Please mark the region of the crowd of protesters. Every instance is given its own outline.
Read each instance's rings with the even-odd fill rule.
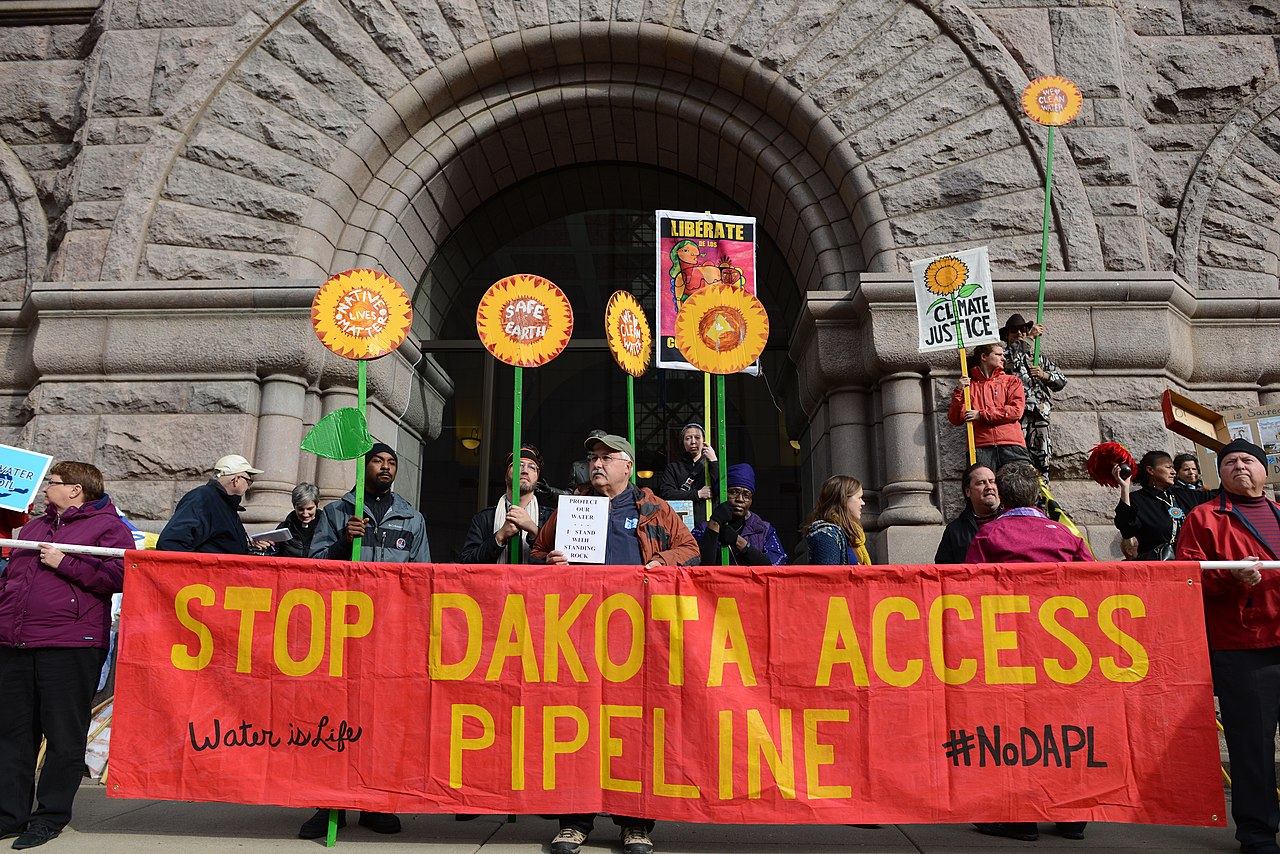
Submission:
[[[81,774],[90,701],[106,651],[111,595],[122,589],[122,560],[64,553],[59,543],[133,548],[133,539],[103,488],[102,475],[90,464],[67,461],[53,466],[44,489],[46,510],[20,528],[24,539],[46,542],[39,550],[15,548],[0,581],[0,744],[0,832],[22,850],[56,838],[68,821]],[[852,475],[836,474],[821,484],[790,561],[775,526],[752,511],[757,472],[745,461],[728,466],[721,501],[718,461],[701,425],[689,422],[679,429],[679,451],[662,474],[656,491],[634,484],[636,453],[627,438],[592,430],[573,464],[570,493],[608,498],[604,563],[652,567],[726,563],[745,566],[872,564],[862,520],[864,486]],[[1001,342],[977,347],[974,373],[955,388],[947,418],[957,426],[972,425],[975,457],[961,477],[964,507],[946,526],[934,558],[937,564],[1077,562],[1095,559],[1080,531],[1053,518],[1049,500],[1051,395],[1067,384],[1061,369],[1033,349],[1045,328],[1014,313],[1000,331]],[[393,490],[399,461],[395,449],[377,442],[365,456],[364,493],[357,503],[355,489],[323,507],[315,485],[299,483],[291,493],[292,510],[269,539],[252,539],[241,522],[242,502],[261,470],[240,454],[227,454],[214,463],[211,479],[182,496],[156,547],[173,551],[351,560],[358,539],[360,561],[430,563],[429,535],[423,515]],[[1274,560],[1280,553],[1280,507],[1263,495],[1268,460],[1263,449],[1237,438],[1217,456],[1222,489],[1205,491],[1195,455],[1151,450],[1133,468],[1118,465],[1110,472],[1119,492],[1114,521],[1130,555],[1145,561],[1181,559]],[[1220,699],[1236,783],[1232,807],[1242,851],[1280,854],[1274,842],[1280,817],[1270,748],[1280,721],[1280,584],[1256,567],[1205,574],[1204,590],[1215,690]],[[506,459],[505,492],[472,519],[457,561],[478,564],[569,562],[556,545],[556,498],[541,486],[545,461],[536,447],[527,444]],[[550,854],[577,854],[594,828],[594,813],[565,813],[549,846]],[[651,854],[653,820],[615,815],[624,854]],[[86,603],[71,619],[19,620],[16,613],[37,613],[68,592]],[[345,827],[345,810],[320,807],[297,831],[301,838],[323,838],[332,822]],[[980,833],[1031,842],[1039,836],[1032,821],[975,824]],[[364,811],[357,822],[378,833],[397,833],[402,827],[396,815]],[[1054,828],[1064,838],[1083,839],[1084,822],[1058,822]],[[42,737],[49,745],[37,786],[35,749]],[[685,519],[668,502],[690,502]]]

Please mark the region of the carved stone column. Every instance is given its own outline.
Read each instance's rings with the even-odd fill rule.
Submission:
[[[253,464],[265,472],[256,477],[251,502],[256,510],[278,509],[280,519],[291,509],[290,493],[297,481],[300,461],[306,382],[303,378],[282,374],[273,374],[262,380],[260,410],[258,419],[256,449]]]
[[[316,484],[320,490],[321,502],[325,503],[339,498],[355,485],[355,463],[351,461],[331,460],[319,457],[316,467]],[[344,387],[335,387],[324,390],[321,394],[321,418],[343,407],[355,407],[358,402],[356,389]]]
[[[924,374],[913,371],[903,371],[888,375],[881,380],[880,391],[884,440],[883,445],[884,474],[879,521],[881,527],[896,525],[929,525],[941,523],[943,518],[933,501],[934,486],[928,459],[929,440],[924,397],[927,389]]]

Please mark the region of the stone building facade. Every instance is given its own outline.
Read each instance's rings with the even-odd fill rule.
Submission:
[[[1093,443],[1114,438],[1136,450],[1181,446],[1161,426],[1157,397],[1171,387],[1214,407],[1280,402],[1277,191],[1280,187],[1280,67],[1275,0],[803,0],[201,0],[74,0],[48,4],[0,1],[0,440],[97,463],[125,511],[153,528],[220,453],[239,449],[266,467],[249,507],[254,521],[279,519],[294,481],[313,478],[332,497],[349,485],[345,468],[297,450],[307,426],[354,399],[354,367],[322,349],[306,322],[313,290],[329,274],[360,265],[386,270],[414,294],[415,330],[400,352],[371,364],[372,428],[399,445],[407,493],[426,485],[422,447],[441,433],[447,400],[471,378],[445,369],[432,346],[461,296],[434,268],[452,237],[486,211],[494,234],[512,219],[617,204],[663,208],[644,176],[678,176],[757,216],[773,247],[790,306],[772,336],[783,343],[803,498],[831,472],[853,472],[867,484],[876,558],[904,563],[931,556],[939,525],[956,510],[963,434],[945,422],[945,402],[959,372],[952,357],[917,353],[909,261],[956,247],[988,245],[1002,311],[1034,309],[1047,134],[1021,117],[1017,98],[1030,78],[1055,72],[1076,80],[1087,99],[1083,116],[1057,134],[1049,259],[1048,350],[1071,379],[1054,411],[1057,495],[1092,526],[1099,552],[1115,554],[1108,493],[1083,478],[1083,458]],[[509,190],[581,167],[604,179],[564,182],[559,192],[485,208]],[[464,264],[487,249],[476,237],[456,252]]]

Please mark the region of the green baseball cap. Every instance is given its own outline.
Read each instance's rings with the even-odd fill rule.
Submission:
[[[631,461],[635,462],[635,455],[633,447],[629,441],[621,436],[609,434],[598,436],[590,436],[584,441],[584,446],[589,452],[598,443],[604,445],[612,450],[619,451],[626,453]]]

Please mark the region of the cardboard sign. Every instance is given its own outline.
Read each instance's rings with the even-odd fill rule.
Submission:
[[[604,564],[605,557],[610,500],[602,496],[586,496],[564,495],[559,498],[555,547],[566,555],[570,563],[581,564]]]
[[[113,797],[343,807],[409,813],[551,814],[600,811],[665,820],[722,823],[949,823],[1051,819],[1226,826],[1198,567],[1188,562],[981,566],[757,567],[477,566],[378,564],[132,551],[128,553],[108,794]]]
[[[952,305],[959,316],[958,332],[964,347],[969,348],[979,344],[999,342],[999,326],[991,283],[987,247],[978,247],[912,262],[911,266],[918,313],[919,352],[928,352],[959,348],[957,325],[953,320]]]
[[[0,508],[21,512],[26,512],[37,495],[53,460],[50,456],[6,445],[0,445]]]
[[[1220,485],[1217,472],[1217,451],[1236,438],[1242,438],[1262,448],[1268,459],[1266,484],[1280,484],[1280,406],[1256,406],[1217,412],[1171,390],[1166,390],[1160,399],[1166,428],[1196,443],[1195,451],[1202,480],[1207,489],[1215,489]]]

